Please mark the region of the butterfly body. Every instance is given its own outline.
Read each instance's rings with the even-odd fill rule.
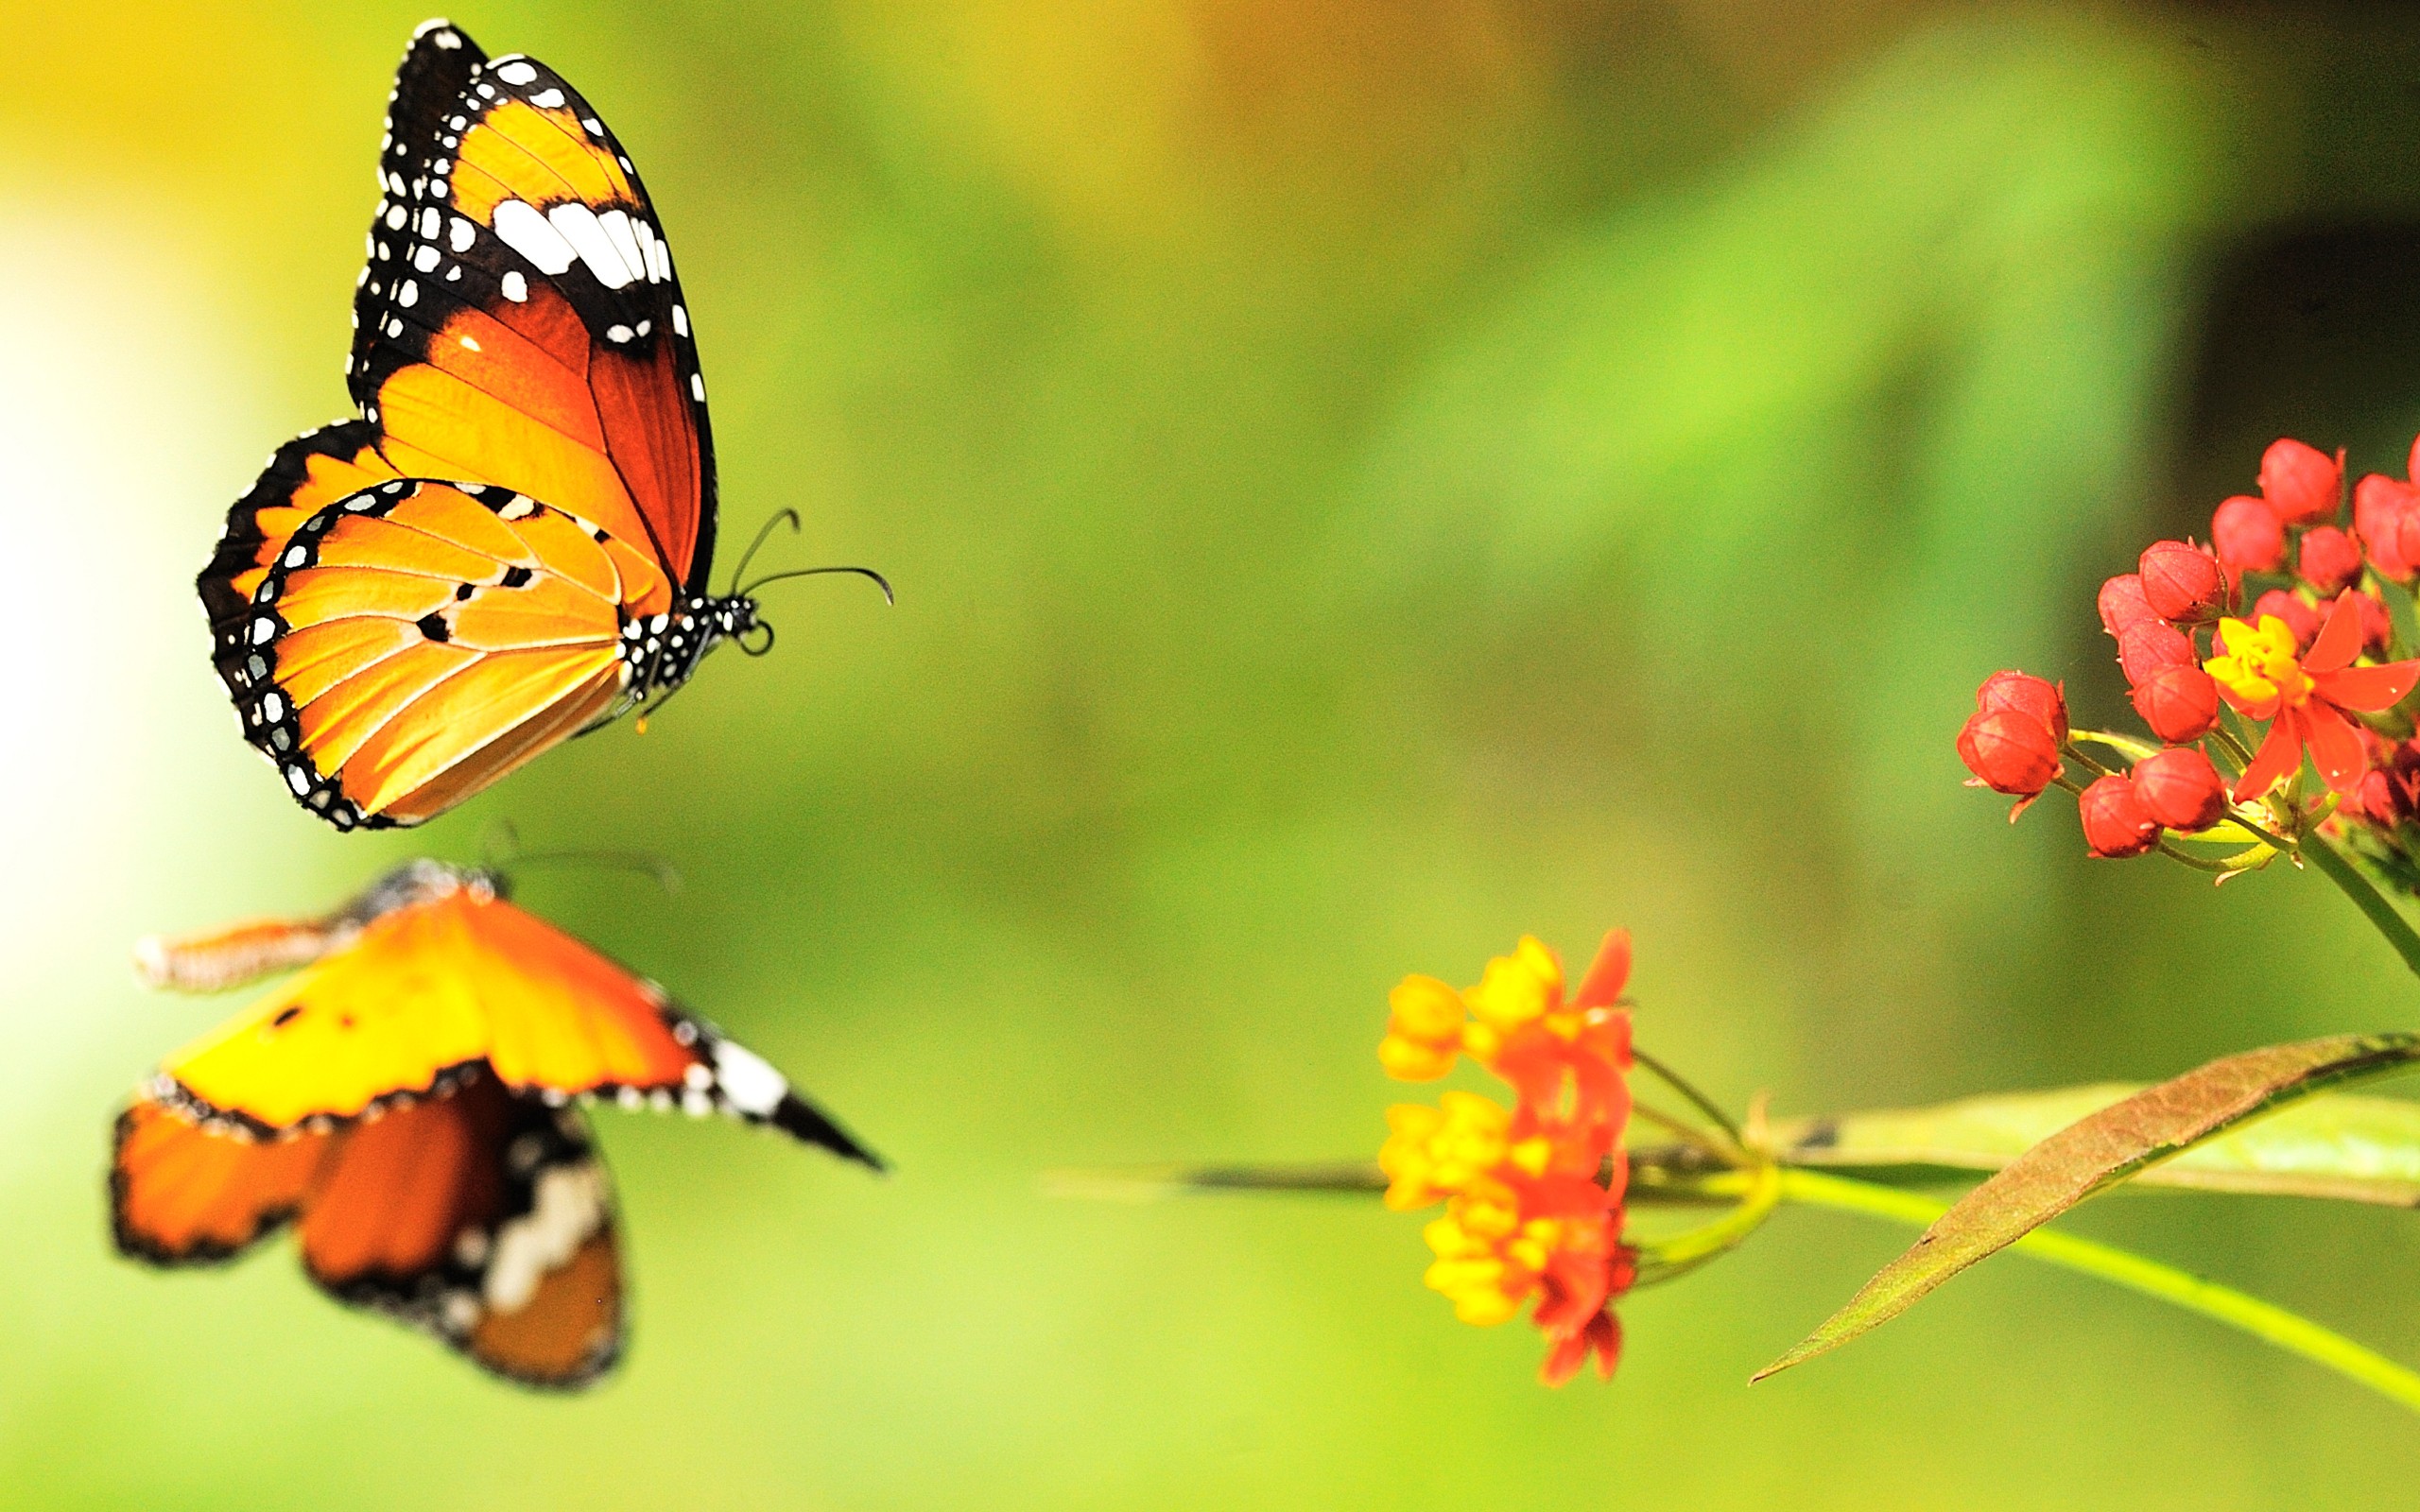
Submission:
[[[458,26],[432,21],[415,33],[392,94],[346,379],[360,413],[286,443],[235,507],[198,588],[214,631],[214,660],[244,729],[302,806],[343,830],[416,824],[445,811],[561,741],[680,687],[717,644],[762,629],[752,600],[708,591],[717,515],[712,438],[691,321],[660,223],[629,156],[588,102],[544,64],[517,54],[490,60]]]

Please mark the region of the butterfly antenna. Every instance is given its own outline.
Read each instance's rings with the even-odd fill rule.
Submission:
[[[895,594],[888,579],[878,572],[862,566],[826,566],[815,568],[792,570],[766,575],[735,592],[743,595],[752,595],[767,584],[785,579],[830,574],[844,574],[860,576],[873,581],[882,592],[888,604],[895,604]]]
[[[784,508],[768,519],[760,528],[748,549],[741,557],[732,575],[733,596],[740,592],[736,586],[750,563],[777,525],[786,522],[795,533],[802,529],[801,520],[795,508]]]
[[[631,872],[650,877],[668,894],[678,894],[683,881],[677,868],[666,859],[643,852],[598,850],[567,850],[519,854],[511,863],[516,869],[535,866],[557,865],[582,866],[600,870]]]

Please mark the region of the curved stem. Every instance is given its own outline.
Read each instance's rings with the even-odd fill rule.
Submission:
[[[2338,885],[2362,912],[2415,974],[2420,974],[2420,936],[2395,907],[2348,860],[2316,833],[2304,836],[2297,850]]]
[[[2307,1318],[2227,1286],[2110,1246],[2049,1228],[2036,1228],[2009,1246],[2046,1262],[2095,1277],[2194,1312],[2317,1364],[2414,1411],[2420,1413],[2420,1374]],[[1780,1198],[1926,1227],[1946,1211],[1946,1205],[1912,1194],[1799,1168],[1787,1168],[1780,1175]]]
[[[1699,1184],[1699,1190],[1708,1194],[1737,1194],[1738,1205],[1717,1220],[1661,1242],[1640,1246],[1642,1285],[1673,1278],[1737,1246],[1758,1228],[1781,1200],[1787,1177],[1782,1167],[1771,1162],[1721,1175]]]

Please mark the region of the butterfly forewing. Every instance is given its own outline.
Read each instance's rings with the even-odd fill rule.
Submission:
[[[359,336],[351,382],[366,415],[382,427],[382,450],[400,472],[501,483],[587,518],[652,551],[674,584],[703,592],[714,526],[711,438],[690,322],[659,221],[623,148],[587,101],[544,64],[514,55],[478,66],[450,111],[435,119],[424,172],[405,181],[411,198],[390,240],[376,239],[362,295],[382,301]]]
[[[486,58],[467,35],[444,20],[431,20],[416,29],[398,70],[388,106],[378,168],[380,197],[367,234],[364,266],[357,282],[354,316],[354,334],[346,374],[355,404],[366,403],[374,387],[364,382],[372,345],[392,312],[396,281],[387,273],[407,243],[410,218],[423,193],[443,132],[443,119],[454,112]]]
[[[721,1112],[774,1126],[849,1158],[878,1165],[877,1159],[798,1094],[773,1067],[671,1004],[660,989],[550,925],[474,885],[409,905],[370,920],[353,943],[164,1065],[149,1094],[208,1123],[266,1137],[337,1124],[441,1092],[468,1075],[490,1072],[510,1090],[557,1099],[593,1094],[699,1114]]]

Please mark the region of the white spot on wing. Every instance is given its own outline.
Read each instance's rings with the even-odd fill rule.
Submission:
[[[466,252],[475,244],[476,229],[474,223],[466,218],[457,216],[451,221],[449,229],[449,241],[452,250],[458,254]]]
[[[597,222],[614,244],[633,278],[649,276],[649,262],[633,231],[632,221],[625,211],[615,209],[597,216]]]
[[[553,109],[562,107],[564,102],[564,95],[560,89],[551,87],[529,97],[531,104],[544,109]]]
[[[690,333],[684,307],[676,303],[673,307],[671,317],[674,330],[679,335],[685,336]]]
[[[517,270],[509,270],[502,277],[500,283],[501,290],[508,300],[517,302],[527,301],[527,285],[524,275]]]
[[[596,215],[585,204],[575,202],[556,206],[547,215],[547,220],[590,268],[600,284],[610,290],[624,287],[637,276]]]
[[[527,60],[513,60],[503,64],[495,69],[495,77],[506,84],[519,87],[533,82],[537,76],[535,69]]]
[[[494,1238],[482,1289],[489,1308],[503,1314],[517,1312],[530,1302],[544,1279],[568,1262],[601,1227],[606,1215],[606,1194],[601,1171],[592,1160],[545,1170],[538,1179],[532,1211],[501,1226]]]
[[[579,256],[572,246],[548,219],[526,202],[515,199],[500,202],[493,215],[493,224],[497,235],[546,276],[563,273]]]
[[[733,1041],[721,1040],[716,1043],[712,1052],[717,1081],[725,1099],[739,1111],[762,1118],[770,1118],[790,1089],[785,1077],[766,1060]]]

